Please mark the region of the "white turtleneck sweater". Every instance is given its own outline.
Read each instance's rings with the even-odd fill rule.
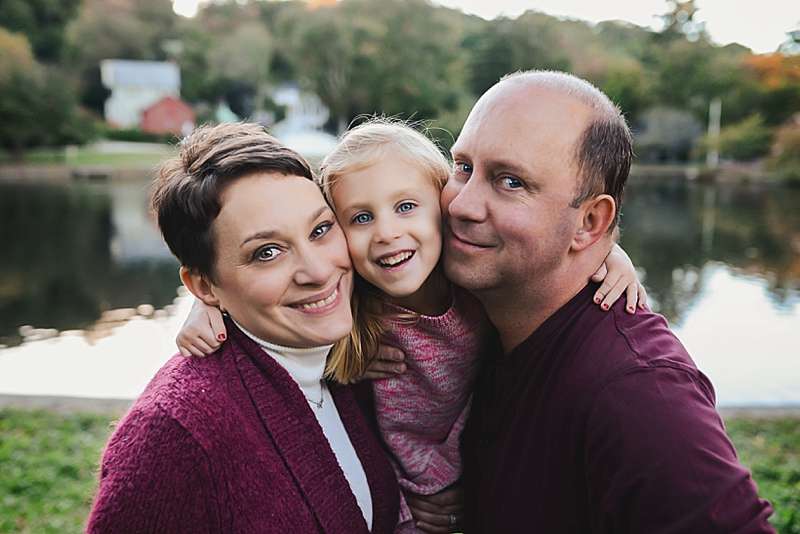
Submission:
[[[261,339],[249,332],[237,322],[237,326],[248,336],[261,346],[263,350],[284,368],[300,388],[325,435],[357,501],[369,529],[372,529],[372,504],[370,491],[365,472],[348,436],[333,399],[323,378],[327,356],[333,345],[308,348],[296,348],[281,346]]]

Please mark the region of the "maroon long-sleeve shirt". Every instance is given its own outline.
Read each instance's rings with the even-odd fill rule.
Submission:
[[[749,533],[774,532],[766,520],[772,510],[767,502],[758,498],[756,487],[747,470],[739,462],[716,409],[713,388],[707,377],[700,372],[661,316],[647,311],[627,315],[622,302],[605,313],[591,301],[597,286],[591,283],[509,354],[497,353],[486,358],[478,379],[470,417],[462,441],[466,517],[465,533],[539,532],[544,533]]]

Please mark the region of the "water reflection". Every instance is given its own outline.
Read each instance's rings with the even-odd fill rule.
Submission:
[[[23,340],[18,328],[23,325],[61,330],[88,327],[107,310],[144,304],[161,307],[169,303],[175,295],[177,264],[168,254],[157,233],[146,217],[146,183],[134,184],[82,184],[69,187],[45,184],[4,184],[0,186],[0,239],[3,244],[3,260],[0,266],[0,344],[15,345]],[[148,242],[149,247],[132,247],[130,243]],[[122,230],[144,228],[145,238],[141,239],[142,229],[127,233]]]
[[[757,276],[777,309],[786,309],[797,301],[800,284],[800,212],[796,209],[800,201],[800,191],[788,189],[724,185],[690,184],[678,180],[656,183],[638,184],[634,181],[627,193],[623,210],[623,245],[645,275],[647,287],[657,309],[676,323],[680,323],[707,282],[703,267],[709,262],[720,262],[742,276]],[[736,294],[719,295],[735,306]]]
[[[4,244],[0,269],[0,393],[111,397],[135,397],[153,373],[174,350],[174,336],[191,303],[187,295],[176,297],[177,269],[147,212],[147,180],[63,185],[0,184],[0,238]],[[639,183],[633,179],[624,206],[622,243],[644,274],[652,305],[667,316],[699,365],[714,381],[721,404],[800,404],[800,365],[796,359],[800,333],[800,190],[686,183],[681,180]]]

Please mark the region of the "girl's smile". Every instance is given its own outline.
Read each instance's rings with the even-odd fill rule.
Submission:
[[[363,278],[398,302],[419,292],[438,264],[442,245],[439,190],[423,170],[405,159],[383,156],[365,168],[344,174],[337,180],[331,191],[336,212],[348,242],[348,248],[355,268]]]

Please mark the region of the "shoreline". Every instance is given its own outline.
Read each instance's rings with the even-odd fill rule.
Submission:
[[[136,399],[108,398],[26,395],[0,394],[0,409],[7,408],[13,408],[27,410],[46,410],[66,414],[83,412],[116,415],[123,415]],[[724,419],[778,419],[795,418],[800,419],[800,405],[788,405],[784,406],[725,406],[717,408]]]

